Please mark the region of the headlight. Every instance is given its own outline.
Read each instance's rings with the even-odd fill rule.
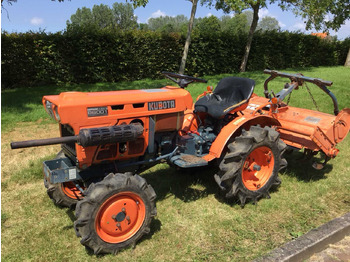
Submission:
[[[58,113],[58,107],[56,106],[54,110],[55,117],[58,122],[60,122],[60,117]]]
[[[54,114],[52,108],[52,103],[50,101],[46,101],[45,105],[47,113],[48,113],[51,118],[55,119]]]

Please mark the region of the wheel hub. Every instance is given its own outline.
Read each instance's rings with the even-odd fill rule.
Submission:
[[[112,216],[112,217],[116,222],[120,222],[124,221],[124,220],[126,216],[127,215],[123,212],[120,212],[116,215]]]
[[[142,225],[145,218],[145,206],[141,198],[137,195],[131,192],[123,192],[115,195],[106,200],[101,206],[97,214],[96,219],[96,230],[101,239],[107,242],[112,243],[117,243],[125,241],[131,237],[139,230]]]
[[[273,173],[274,165],[274,157],[272,152],[270,148],[265,146],[262,146],[255,149],[248,155],[243,164],[242,175],[242,180],[245,187],[249,190],[255,191],[262,187],[266,184]]]

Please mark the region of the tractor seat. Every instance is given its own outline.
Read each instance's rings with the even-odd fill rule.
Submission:
[[[200,112],[206,112],[214,118],[220,118],[224,116],[228,113],[235,109],[242,110],[246,107],[249,100],[253,92],[255,84],[254,80],[248,78],[234,77],[226,77],[221,80],[213,92],[199,99],[195,104],[195,111]]]

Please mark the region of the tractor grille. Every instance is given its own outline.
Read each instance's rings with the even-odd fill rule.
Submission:
[[[61,145],[62,149],[66,155],[70,158],[75,162],[76,160],[76,153],[75,142],[68,142],[70,143],[65,143]],[[64,137],[69,136],[73,136],[75,135],[72,128],[68,125],[61,125],[61,136]]]

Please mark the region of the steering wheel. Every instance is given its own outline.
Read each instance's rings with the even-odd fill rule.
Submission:
[[[163,71],[164,72],[160,72],[166,77],[176,83],[182,88],[184,88],[188,86],[190,84],[194,82],[208,83],[207,82],[207,80],[194,77],[176,73]]]

